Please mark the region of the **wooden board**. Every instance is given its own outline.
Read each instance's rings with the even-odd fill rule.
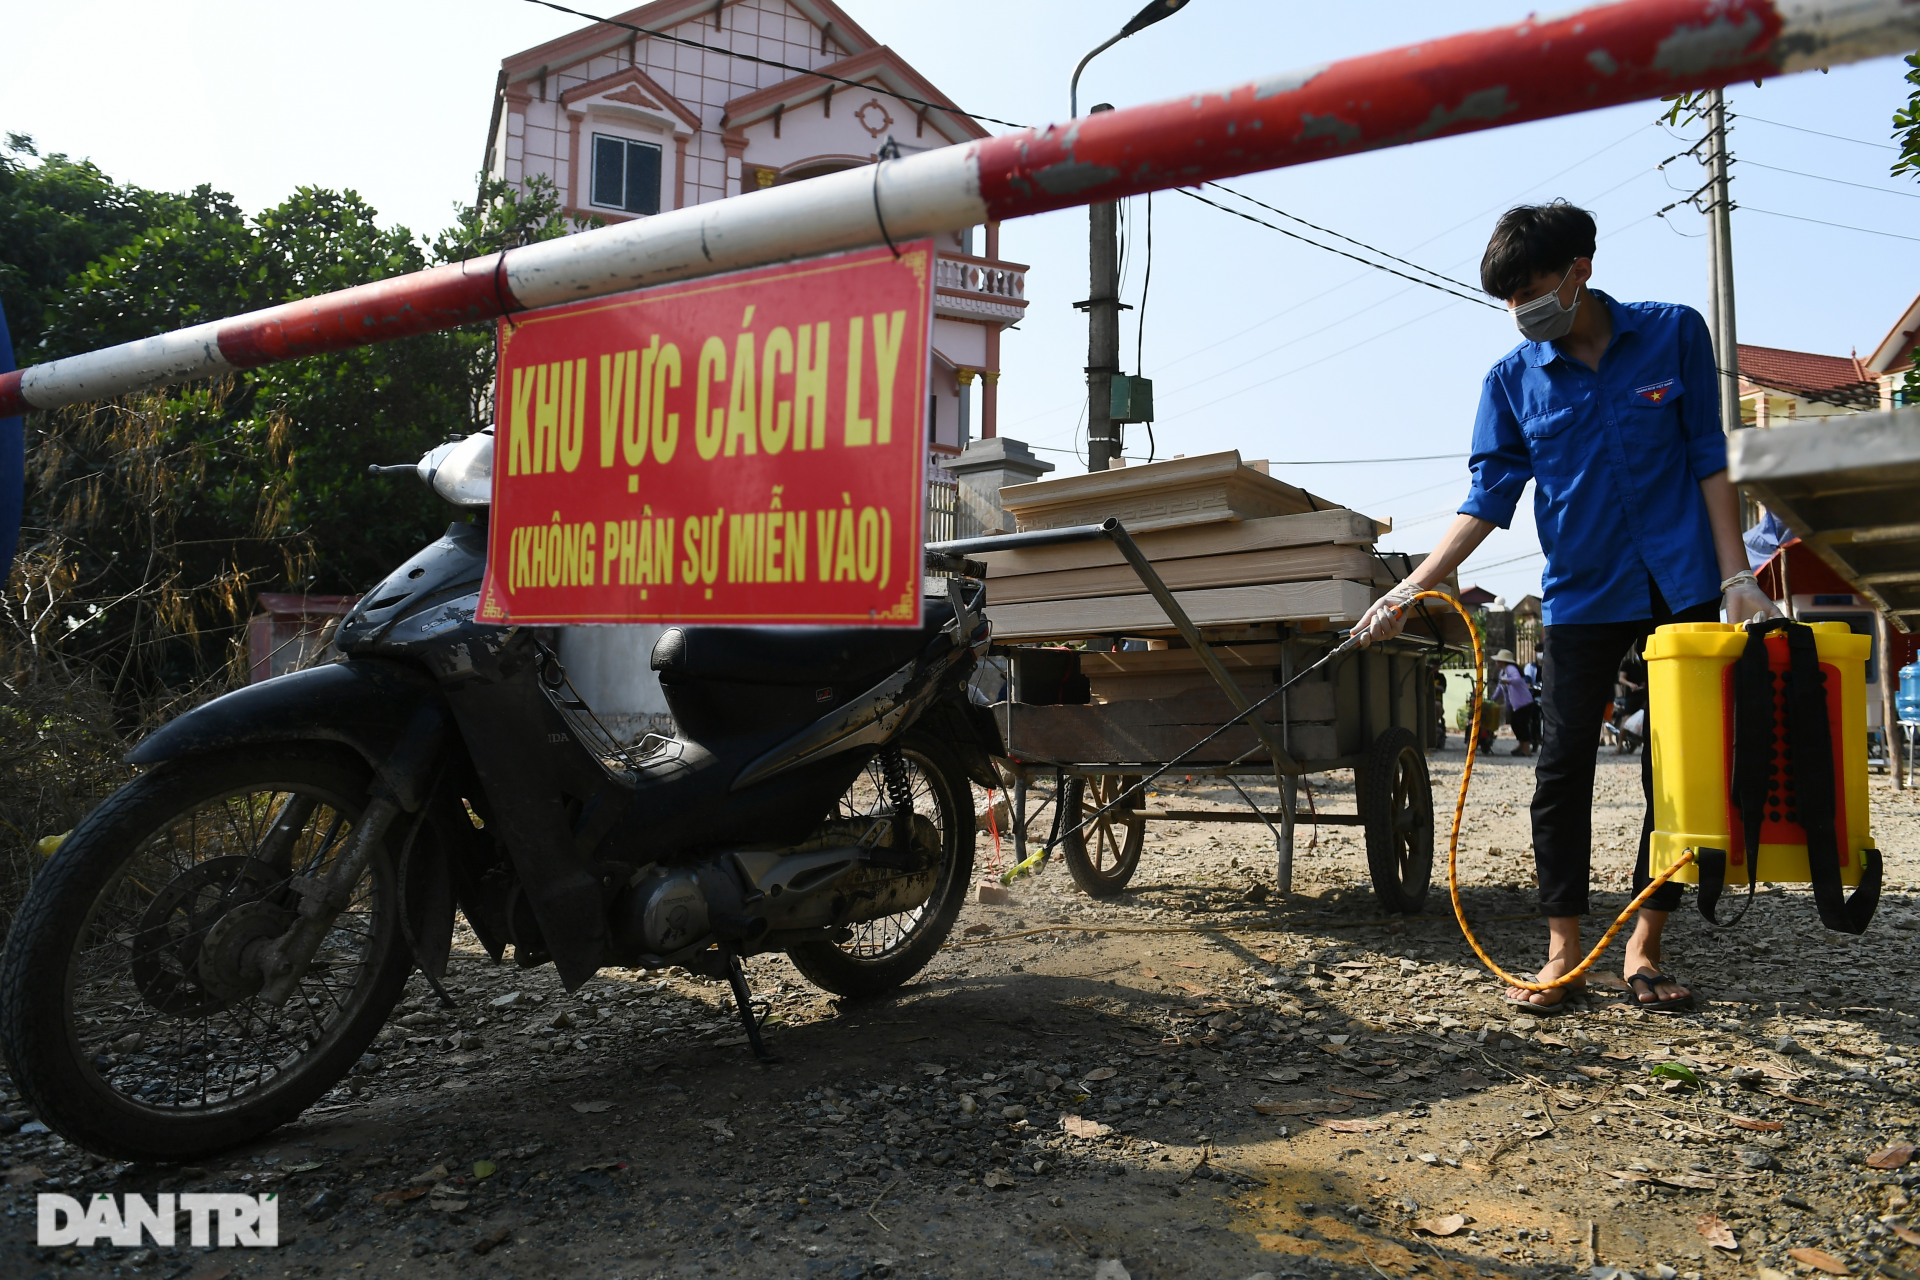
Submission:
[[[1083,656],[1083,673],[1089,674],[1091,695],[1096,704],[1175,697],[1195,691],[1217,692],[1217,686],[1207,672],[1200,670],[1183,672],[1095,674],[1089,672]],[[1330,694],[1309,694],[1309,688],[1329,688],[1309,682],[1295,687],[1287,696],[1293,715],[1310,719],[1330,719],[1333,715]],[[1238,685],[1253,702],[1272,692],[1277,682],[1271,670],[1232,672]],[[1327,697],[1325,714],[1307,714],[1300,709],[1311,699]]]
[[[1325,579],[1347,579],[1387,587],[1399,581],[1361,547],[1320,545],[1161,561],[1154,566],[1167,586],[1174,591]],[[1129,564],[1030,574],[1002,579],[989,578],[988,602],[1010,604],[1044,600],[1062,600],[1146,593],[1147,588]]]
[[[1342,507],[1322,511],[1159,530],[1138,534],[1135,540],[1148,559],[1156,563],[1198,556],[1215,556],[1321,544],[1370,546],[1379,532],[1373,519]],[[1108,540],[1052,547],[991,553],[978,557],[989,566],[989,581],[997,585],[1007,577],[1127,565],[1119,550]]]
[[[1341,580],[1270,584],[1174,592],[1176,599],[1195,624],[1202,627],[1310,619],[1355,623],[1379,592],[1367,584]],[[1133,635],[1174,631],[1173,625],[1151,596],[1145,594],[997,605],[990,598],[986,612],[993,625],[995,640],[1006,641],[1119,634]]]
[[[1143,764],[1168,762],[1221,726],[1218,721],[1190,723],[1185,698],[1090,706],[1034,706],[1010,703],[997,703],[993,709],[1012,758],[1078,764]],[[1297,761],[1328,761],[1338,755],[1335,728],[1329,723],[1286,725],[1286,745]],[[1243,723],[1229,729],[1188,761],[1197,766],[1227,763],[1259,745],[1252,728]],[[1250,773],[1265,759],[1263,750],[1247,761]]]
[[[1197,652],[1185,647],[1170,647],[1138,652],[1082,652],[1081,657],[1081,672],[1091,677],[1104,675],[1191,672],[1205,672],[1206,668]],[[1282,660],[1282,646],[1276,642],[1212,645],[1212,654],[1229,672],[1240,671],[1268,672],[1276,669]]]
[[[1238,520],[1309,512],[1331,505],[1242,463],[1237,450],[1001,488],[1001,502],[1022,531],[1096,523],[1111,517],[1118,517],[1131,532],[1227,520]]]
[[[1217,691],[1211,676],[1193,650],[1182,648],[1145,652],[1081,653],[1080,672],[1089,679],[1096,703],[1172,697],[1191,690]],[[1281,644],[1213,645],[1213,653],[1254,701],[1272,691],[1281,667]],[[1290,712],[1296,719],[1314,720],[1334,718],[1330,686],[1317,680],[1298,686],[1288,695]],[[1296,651],[1292,670],[1311,662],[1311,656]],[[1321,703],[1307,699],[1325,698],[1324,711]]]

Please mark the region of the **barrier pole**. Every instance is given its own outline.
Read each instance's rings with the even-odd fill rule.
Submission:
[[[521,310],[965,227],[1356,153],[1905,52],[1920,44],[1920,0],[1623,0],[1563,15],[1420,43],[1172,99],[955,146],[670,212],[209,323],[0,375],[0,420],[30,409],[45,409],[496,318]]]

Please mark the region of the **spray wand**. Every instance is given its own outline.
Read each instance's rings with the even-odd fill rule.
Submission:
[[[1696,856],[1690,848],[1629,902],[1600,940],[1578,965],[1562,976],[1543,983],[1516,978],[1498,965],[1487,953],[1467,923],[1458,883],[1458,845],[1465,803],[1476,758],[1484,688],[1484,653],[1478,632],[1462,602],[1446,592],[1424,589],[1400,605],[1401,611],[1428,597],[1450,606],[1461,617],[1472,640],[1475,672],[1467,751],[1449,837],[1448,854],[1448,888],[1456,919],[1469,945],[1486,968],[1513,987],[1538,993],[1567,986],[1584,977],[1650,896]],[[1198,741],[1170,761],[1128,787],[1070,830],[1062,831],[1057,815],[1052,834],[1044,847],[1003,874],[1003,885],[1042,866],[1062,839],[1092,826],[1212,741],[1242,723],[1238,717]],[[1355,628],[1322,656],[1254,704],[1243,716],[1255,713],[1294,686],[1365,643],[1372,631]],[[1246,756],[1262,749],[1255,745]]]

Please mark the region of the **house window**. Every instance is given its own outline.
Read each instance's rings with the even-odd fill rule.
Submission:
[[[616,209],[633,214],[654,214],[660,210],[661,147],[654,145],[602,135],[594,135],[591,202],[595,207]]]

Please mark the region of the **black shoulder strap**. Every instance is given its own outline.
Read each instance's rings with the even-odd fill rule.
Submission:
[[[1741,817],[1749,893],[1741,911],[1728,921],[1720,922],[1714,913],[1725,882],[1726,851],[1702,848],[1695,851],[1700,873],[1698,907],[1709,923],[1732,927],[1751,909],[1757,890],[1757,865],[1759,838],[1769,787],[1769,773],[1776,756],[1775,687],[1765,643],[1766,632],[1789,623],[1784,619],[1770,619],[1763,623],[1749,625],[1745,647],[1735,665],[1733,684],[1734,736],[1730,796]]]
[[[1717,918],[1716,909],[1725,885],[1727,851],[1720,849],[1701,847],[1695,849],[1695,862],[1699,870],[1697,893],[1697,905],[1702,916],[1711,924],[1728,929],[1738,923],[1751,908],[1755,900],[1757,881],[1752,860],[1748,860],[1749,878],[1748,895],[1739,912],[1730,919],[1723,921]]]
[[[1810,627],[1796,623],[1788,627],[1789,659],[1786,702],[1792,805],[1805,832],[1813,891],[1823,924],[1833,932],[1863,934],[1874,913],[1881,888],[1882,866],[1877,850],[1863,850],[1865,864],[1859,886],[1850,899],[1845,896],[1840,874],[1835,822],[1837,802],[1833,781],[1834,751],[1823,672],[1820,667],[1814,633]]]

